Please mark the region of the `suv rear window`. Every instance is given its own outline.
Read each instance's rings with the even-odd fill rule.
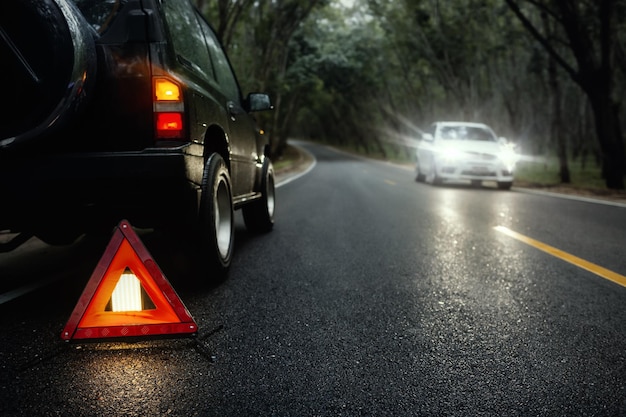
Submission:
[[[110,25],[118,12],[126,2],[126,0],[72,0],[81,12],[87,21],[98,33],[103,34]]]

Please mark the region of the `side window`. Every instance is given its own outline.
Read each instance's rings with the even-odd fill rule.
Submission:
[[[235,76],[229,61],[213,31],[205,21],[201,19],[201,25],[205,34],[210,54],[214,64],[214,68],[221,91],[231,100],[240,104],[241,93]]]
[[[215,78],[212,65],[208,53],[202,31],[200,27],[194,10],[188,1],[174,0],[165,0],[163,4],[166,19],[175,51],[181,61],[206,77]]]

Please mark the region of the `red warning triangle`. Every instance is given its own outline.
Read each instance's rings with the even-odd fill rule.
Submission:
[[[103,255],[91,276],[61,335],[65,341],[91,339],[126,338],[185,335],[191,335],[197,333],[197,325],[175,291],[128,222],[123,220],[116,229]],[[140,287],[143,293],[140,299],[146,300],[141,307],[122,307],[116,308],[114,293],[120,281],[130,281],[136,292]]]

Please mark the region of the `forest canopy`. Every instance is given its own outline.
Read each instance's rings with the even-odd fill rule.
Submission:
[[[267,91],[272,97],[276,109],[259,121],[269,136],[274,155],[280,155],[289,138],[303,138],[359,148],[364,152],[388,157],[392,153],[410,158],[415,141],[429,124],[440,119],[485,122],[517,145],[521,152],[528,155],[556,155],[560,159],[560,181],[569,182],[568,161],[576,159],[599,165],[608,188],[623,189],[626,159],[622,126],[626,116],[622,101],[626,88],[626,0],[214,0],[194,0],[219,35],[236,70],[244,91]]]

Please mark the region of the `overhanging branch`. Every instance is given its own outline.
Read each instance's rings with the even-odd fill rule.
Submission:
[[[506,2],[509,7],[522,23],[523,25],[531,34],[544,48],[548,53],[571,77],[574,80],[578,83],[580,83],[579,74],[552,46],[546,37],[541,34],[541,33],[521,10],[517,3],[513,0],[506,0]],[[536,3],[532,2],[535,7],[538,7]]]

